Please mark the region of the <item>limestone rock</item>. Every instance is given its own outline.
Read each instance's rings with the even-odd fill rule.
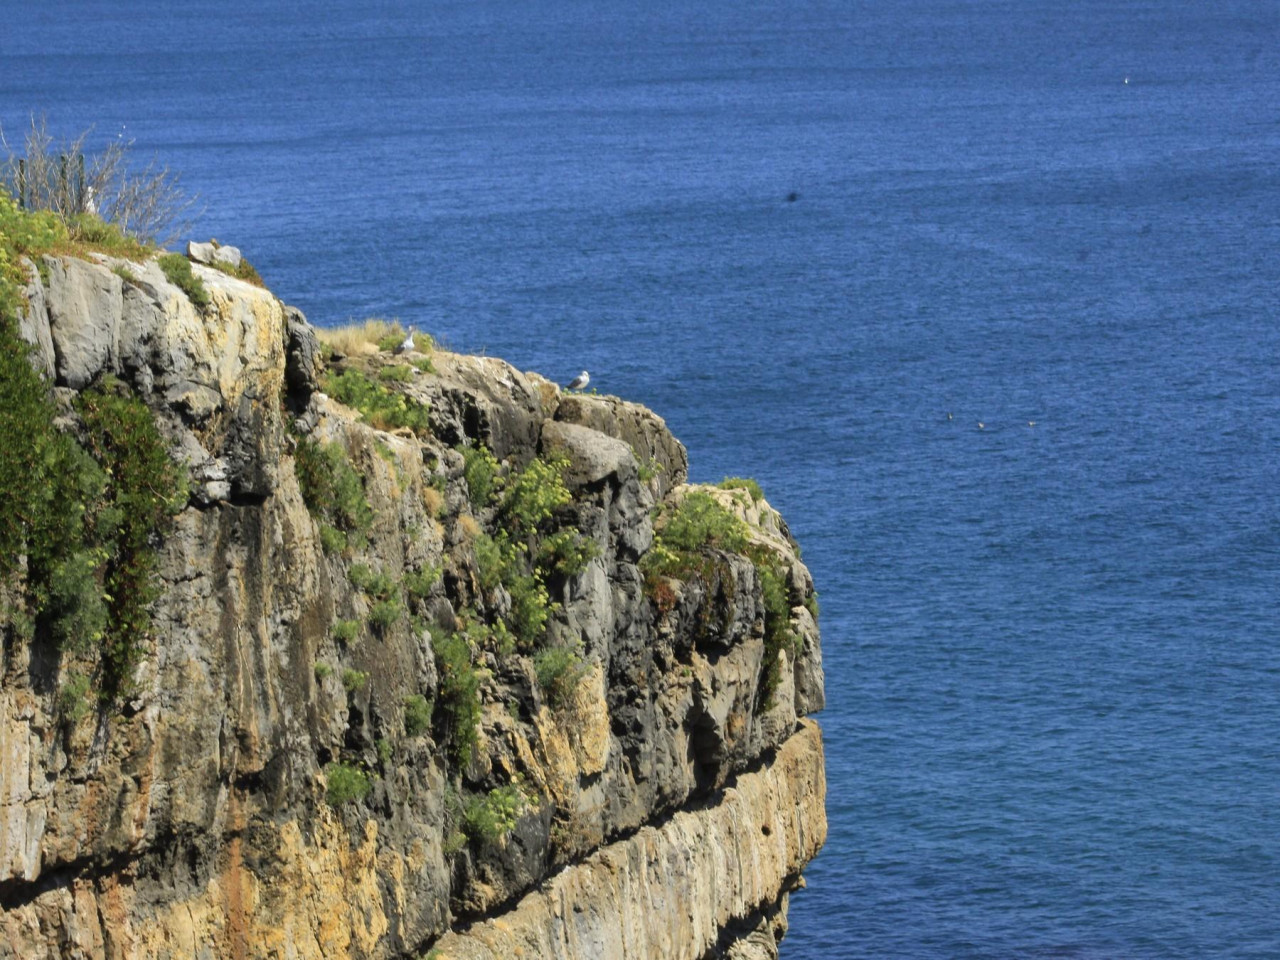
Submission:
[[[379,376],[404,361],[377,355],[346,359],[376,382],[430,407],[431,436],[385,430],[319,391],[324,362],[313,329],[269,292],[197,263],[212,304],[198,311],[155,263],[46,258],[47,285],[32,267],[23,331],[56,378],[61,405],[103,373],[118,375],[146,401],[190,483],[190,501],[158,546],[158,588],[146,653],[127,701],[77,719],[59,705],[68,669],[92,666],[23,636],[7,594],[0,601],[0,960],[64,957],[401,960],[435,942],[456,956],[695,957],[723,948],[746,960],[785,924],[785,894],[824,836],[821,735],[804,715],[822,706],[821,658],[810,577],[780,516],[742,491],[712,491],[786,571],[798,644],[769,703],[762,703],[765,611],[752,558],[713,551],[704,574],[654,586],[641,565],[654,540],[654,506],[686,494],[687,453],[653,412],[615,397],[564,396],[554,384],[495,359],[433,352],[433,369]],[[461,450],[482,443],[498,458],[498,491],[539,455],[564,452],[571,499],[537,532],[510,528],[497,500],[474,503]],[[547,616],[545,634],[505,652],[494,631],[522,602],[515,582],[487,583],[477,554],[503,536],[530,563],[551,527],[586,546],[579,567],[538,560]],[[339,451],[371,511],[358,531],[308,508],[296,467],[296,430]],[[439,638],[463,634],[479,713],[475,751],[460,763],[449,753],[451,665],[437,658]],[[466,807],[521,783],[513,829],[495,839],[463,833]],[[541,654],[566,650],[577,679],[566,696],[553,696]],[[366,775],[368,794],[334,800],[337,763]],[[358,587],[377,574],[393,586]]]
[[[242,261],[241,251],[236,247],[219,244],[215,241],[202,243],[189,241],[186,250],[187,257],[194,262],[205,264],[221,263],[233,268],[238,267]]]

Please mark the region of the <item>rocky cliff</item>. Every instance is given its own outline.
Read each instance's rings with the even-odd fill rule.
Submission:
[[[689,487],[686,452],[651,410],[611,397],[572,394],[498,360],[430,350],[327,349],[301,315],[261,288],[207,266],[193,265],[206,298],[179,288],[158,262],[48,256],[23,266],[28,281],[21,330],[55,392],[61,430],[82,437],[91,425],[82,399],[97,390],[142,400],[187,484],[171,516],[149,534],[158,591],[145,627],[124,639],[140,651],[114,686],[94,645],[59,643],[24,561],[3,587],[0,701],[0,958],[609,958],[773,956],[785,925],[785,900],[826,836],[820,731],[805,716],[823,706],[822,675],[812,582],[782,519],[752,490]]]

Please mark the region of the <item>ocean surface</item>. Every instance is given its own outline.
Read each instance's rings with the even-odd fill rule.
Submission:
[[[275,290],[322,326],[376,315],[402,317],[461,351],[485,351],[565,382],[585,366],[601,390],[651,405],[689,447],[695,480],[754,475],[792,526],[820,588],[826,671],[830,839],[795,898],[783,958],[1277,958],[1280,946],[1280,3],[1109,0],[807,0],[432,2],[121,3],[116,0],[7,1],[0,43],[0,122],[12,140],[34,110],[64,135],[96,123],[95,141],[121,137],[176,169],[207,206],[194,234],[240,245]]]

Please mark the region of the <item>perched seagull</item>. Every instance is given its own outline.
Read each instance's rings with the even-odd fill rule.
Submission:
[[[394,353],[397,355],[415,350],[415,345],[413,335],[413,328],[411,325],[405,338],[395,349]]]
[[[590,377],[587,371],[583,370],[580,375],[574,378],[566,387],[567,390],[575,390],[579,391],[585,389],[588,385],[590,381]]]

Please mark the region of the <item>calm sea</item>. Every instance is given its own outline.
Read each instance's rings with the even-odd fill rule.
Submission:
[[[196,232],[240,245],[277,292],[322,325],[373,315],[400,316],[465,351],[486,351],[564,381],[586,366],[600,389],[652,405],[689,446],[696,480],[752,474],[790,521],[822,592],[831,837],[794,904],[784,958],[1280,958],[1280,322],[1280,5],[1272,1],[880,0],[413,2],[7,2],[0,42],[0,120],[11,137],[34,109],[64,134],[95,123],[98,140],[122,136],[180,170],[209,207]]]

